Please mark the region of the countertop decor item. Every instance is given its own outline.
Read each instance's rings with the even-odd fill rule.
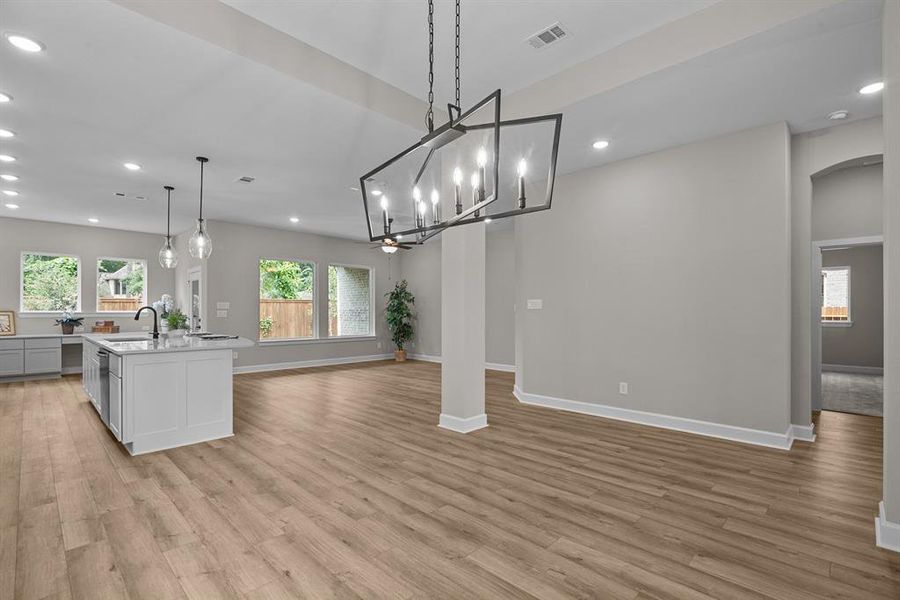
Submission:
[[[187,317],[180,309],[175,308],[168,312],[165,317],[165,322],[167,323],[170,337],[174,337],[177,330],[182,330],[181,337],[187,332],[187,326],[188,322]]]
[[[212,249],[210,237],[206,231],[203,216],[203,195],[204,173],[204,165],[210,160],[205,157],[199,156],[195,158],[200,164],[200,183],[199,206],[199,216],[196,228],[189,241],[189,251],[191,256],[195,258],[205,259],[209,257]]]
[[[0,336],[16,336],[15,317],[14,311],[0,311]]]
[[[177,252],[172,246],[170,230],[171,200],[171,193],[175,188],[172,186],[167,185],[163,187],[167,193],[167,231],[164,244],[159,253],[158,257],[161,266],[166,269],[175,269],[178,263],[178,256]]]
[[[394,289],[385,294],[388,303],[385,310],[387,324],[392,336],[392,340],[397,348],[394,359],[401,362],[406,360],[406,351],[404,347],[406,343],[413,339],[414,329],[412,322],[414,315],[412,309],[415,299],[412,293],[408,291],[406,279],[396,283]]]
[[[76,318],[71,312],[65,311],[60,319],[56,319],[56,324],[60,325],[64,335],[70,335],[74,333],[75,327],[81,327],[85,318]]]

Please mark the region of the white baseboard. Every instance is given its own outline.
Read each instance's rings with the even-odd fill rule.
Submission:
[[[485,369],[490,370],[509,372],[515,372],[515,365],[510,365],[508,364],[485,362]],[[442,356],[419,354],[410,354],[409,358],[413,360],[419,360],[429,362],[438,363],[442,362]]]
[[[876,544],[879,547],[897,552],[900,552],[900,524],[888,521],[885,516],[884,500],[879,503],[879,516],[875,518]]]
[[[880,367],[858,366],[850,365],[822,364],[822,371],[864,374],[879,375],[883,375],[884,369]]]
[[[722,439],[784,450],[790,450],[793,439],[790,425],[783,434],[661,414],[539,395],[524,392],[515,385],[513,394],[522,403],[635,423]]]
[[[393,354],[379,354],[375,355],[367,355],[309,360],[305,361],[283,362],[277,363],[237,366],[233,370],[234,374],[252,373],[305,368],[336,365],[376,361],[385,360],[393,358]]]
[[[793,440],[812,442],[816,441],[815,426],[812,422],[808,425],[800,425],[792,424],[790,428],[790,434]]]
[[[482,428],[487,427],[487,417],[485,413],[467,418],[461,418],[442,413],[441,412],[439,420],[439,427],[461,433],[468,433]]]

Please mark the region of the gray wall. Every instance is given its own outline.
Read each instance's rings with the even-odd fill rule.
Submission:
[[[782,433],[790,423],[790,305],[789,132],[782,122],[558,177],[553,210],[517,219],[518,276],[516,341],[517,383],[525,392]],[[523,310],[527,299],[543,299],[543,310]],[[630,383],[630,396],[618,395],[618,382]]]
[[[214,249],[205,266],[206,288],[206,329],[215,332],[237,334],[254,340],[258,340],[258,262],[261,258],[309,260],[316,263],[316,297],[318,305],[317,320],[321,337],[326,337],[328,329],[327,296],[327,267],[330,263],[372,267],[375,286],[375,327],[377,339],[309,341],[285,344],[271,343],[240,351],[234,365],[238,367],[279,363],[374,355],[392,352],[393,348],[384,323],[384,295],[393,281],[388,279],[388,256],[376,249],[370,249],[369,244],[324,236],[215,221],[208,222]],[[226,317],[217,317],[217,303],[230,303]],[[394,280],[397,274],[395,264]]]
[[[827,251],[823,252],[823,267],[838,267],[849,266],[851,270],[851,312],[852,326],[833,326],[823,325],[822,336],[822,361],[824,365],[835,365],[883,367],[884,320],[883,285],[883,253],[881,245]]]
[[[515,259],[514,230],[511,223],[498,222],[487,225],[486,246],[486,297],[485,348],[486,362],[504,365],[514,365],[515,320],[514,315],[515,293]],[[415,296],[418,316],[416,338],[411,353],[437,357],[441,356],[441,241],[438,237],[431,242],[403,253],[400,264],[401,278],[407,279]]]
[[[812,237],[814,241],[882,235],[883,209],[883,199],[882,184],[883,171],[881,163],[874,165],[841,169],[813,179],[812,226]]]
[[[152,322],[147,314],[137,323],[130,315],[114,314],[96,315],[96,260],[104,256],[147,260],[148,300],[152,301],[164,293],[172,293],[175,279],[173,272],[159,267],[158,252],[163,242],[162,236],[151,234],[21,219],[0,218],[0,310],[15,310],[17,333],[26,334],[59,333],[61,329],[53,322],[57,316],[23,316],[19,314],[20,256],[23,251],[61,253],[79,256],[81,263],[81,294],[82,312],[77,316],[85,316],[85,328],[75,332],[90,331],[90,323],[98,318],[114,320],[123,331],[136,331]],[[79,345],[65,348],[63,367],[73,367],[80,365]]]

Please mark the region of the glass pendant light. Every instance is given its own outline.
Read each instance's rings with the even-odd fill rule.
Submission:
[[[172,246],[171,240],[170,229],[171,193],[175,188],[167,185],[163,187],[167,192],[167,231],[164,244],[160,251],[158,256],[160,264],[164,269],[173,269],[177,266],[178,260],[178,255]]]
[[[205,259],[210,256],[212,249],[211,240],[205,229],[205,225],[202,214],[203,198],[203,183],[204,165],[209,159],[205,157],[195,157],[201,166],[200,175],[199,217],[196,228],[189,241],[189,251],[191,256],[195,258]]]

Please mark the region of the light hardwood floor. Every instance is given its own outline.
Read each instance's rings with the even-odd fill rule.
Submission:
[[[440,367],[431,363],[385,363],[236,376],[234,438],[131,459],[106,432],[81,390],[79,377],[0,386],[0,599],[77,598],[530,598],[751,599],[900,598],[900,556],[874,547],[873,518],[880,495],[882,419],[823,412],[818,441],[783,452],[516,404],[511,394],[512,375],[492,372],[487,377],[489,428],[465,436],[438,429]]]

